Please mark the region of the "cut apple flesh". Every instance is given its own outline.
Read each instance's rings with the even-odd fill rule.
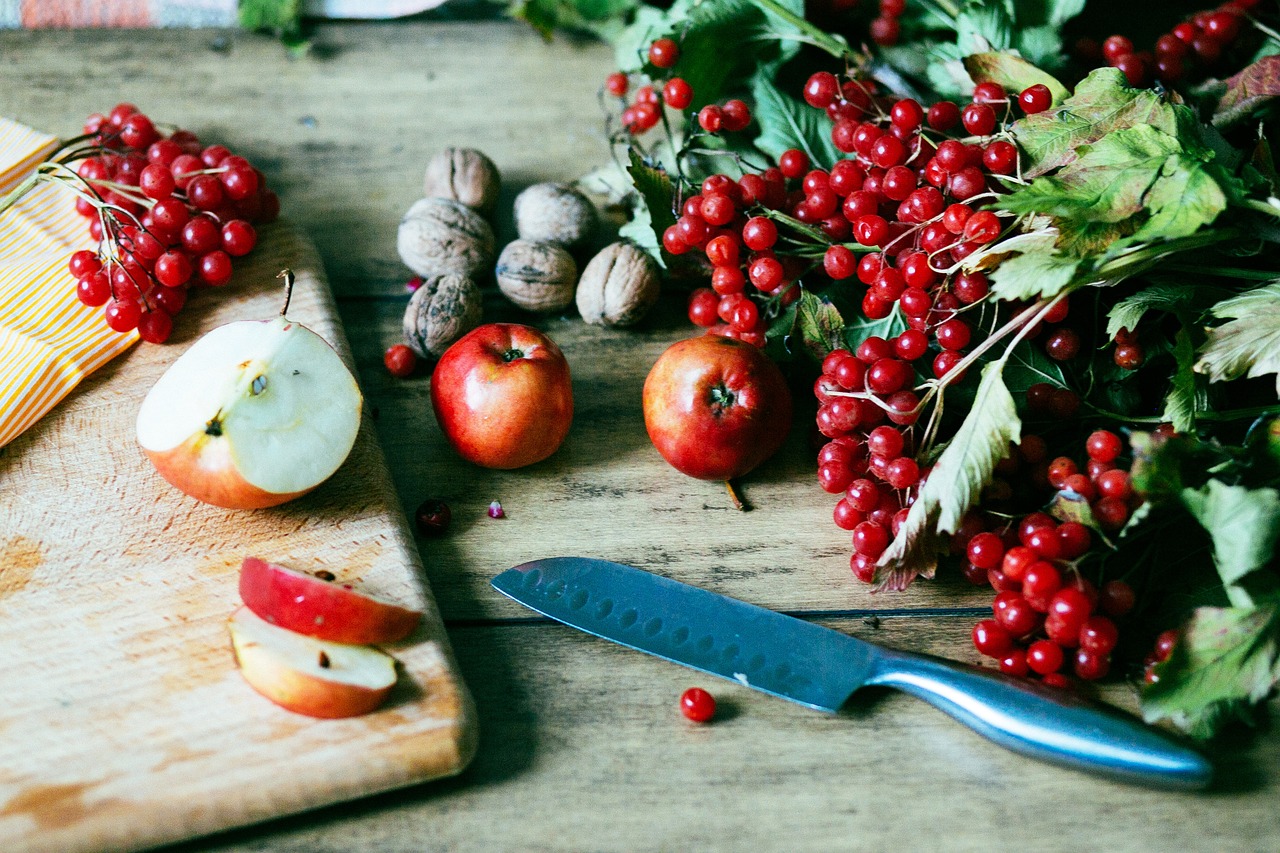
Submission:
[[[345,585],[249,556],[242,563],[239,582],[240,599],[259,617],[274,625],[324,640],[350,644],[386,643],[402,639],[413,631],[421,619],[421,612],[370,596]]]
[[[396,659],[375,648],[322,641],[271,625],[246,608],[239,608],[228,622],[234,653],[243,676],[256,691],[281,707],[308,716],[323,718],[343,718],[368,713],[383,702],[397,680]]]
[[[281,317],[268,321],[245,321],[223,325],[201,338],[169,368],[143,400],[137,423],[137,440],[163,476],[179,489],[207,502],[236,508],[275,505],[310,490],[333,474],[349,454],[359,429],[362,399],[357,383],[338,355],[323,339],[305,327]]]

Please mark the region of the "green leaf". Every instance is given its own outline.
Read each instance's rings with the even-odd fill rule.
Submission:
[[[1135,126],[1148,126],[1171,136],[1177,137],[1179,124],[1175,108],[1153,91],[1133,89],[1126,84],[1123,73],[1113,68],[1101,68],[1089,74],[1059,107],[1026,117],[1014,123],[1011,129],[1017,143],[1027,155],[1023,171],[1024,177],[1033,178],[1075,161],[1079,147],[1093,143],[1115,130]]]
[[[646,164],[634,148],[629,150],[629,165],[627,169],[636,190],[630,221],[619,230],[619,235],[631,240],[654,256],[665,268],[666,262],[663,256],[661,234],[676,221],[673,211],[673,191],[670,179],[664,170]]]
[[[238,13],[239,24],[243,28],[252,30],[265,29],[288,33],[297,32],[301,13],[301,0],[239,0]]]
[[[1071,285],[1081,264],[1079,259],[1069,257],[1056,250],[1057,232],[1047,231],[1034,238],[1021,238],[1018,244],[1021,253],[1005,258],[990,274],[992,292],[1001,300],[1024,300],[1057,295]]]
[[[1043,346],[1024,338],[1010,353],[1003,372],[1005,385],[1015,400],[1026,400],[1026,390],[1036,383],[1047,383],[1057,387],[1065,387],[1066,382],[1061,363],[1050,358],[1046,353]]]
[[[1042,84],[1049,88],[1055,104],[1068,97],[1067,89],[1055,78],[1016,54],[1002,51],[994,51],[969,55],[963,59],[963,65],[974,83],[995,82],[1012,92],[1019,92],[1033,85]]]
[[[919,567],[928,563],[921,559],[938,540],[937,534],[956,532],[963,516],[990,481],[996,465],[1020,439],[1021,427],[1014,401],[1002,377],[1003,361],[987,364],[983,370],[970,411],[937,460],[893,542],[880,558],[877,580],[882,587],[903,588],[921,572]]]
[[[1038,2],[1033,5],[1042,5],[1047,7],[1047,23],[1054,26],[1061,26],[1077,16],[1084,10],[1087,0],[1049,0],[1043,4]]]
[[[1201,489],[1183,489],[1180,501],[1205,529],[1213,540],[1215,565],[1225,586],[1235,584],[1246,575],[1267,565],[1276,555],[1276,545],[1280,532],[1280,492],[1271,488],[1249,489],[1242,486],[1231,486],[1213,478]]]
[[[1130,237],[1129,242],[1141,242],[1159,239],[1173,239],[1191,235],[1202,227],[1212,224],[1227,206],[1227,196],[1213,175],[1198,161],[1183,155],[1174,155],[1166,161],[1145,199],[1145,204],[1152,216]]]
[[[839,311],[825,298],[805,290],[796,304],[796,329],[800,336],[800,346],[820,361],[833,350],[841,346],[844,323]]]
[[[751,86],[755,104],[754,116],[762,131],[754,141],[755,147],[775,161],[786,150],[794,148],[805,152],[815,168],[827,168],[844,157],[831,141],[832,122],[824,111],[813,109],[803,102],[784,93],[773,83],[776,66],[765,66],[752,77]]]
[[[960,57],[992,50],[1003,50],[1012,46],[1014,22],[1010,9],[1001,2],[985,2],[981,0],[967,0],[957,19],[957,46]]]
[[[693,90],[692,110],[722,100],[761,65],[788,60],[798,52],[800,32],[795,26],[779,17],[766,12],[749,0],[677,0],[664,17],[637,14],[637,24],[630,29],[625,45],[629,56],[618,56],[623,71],[649,70],[657,80],[666,73],[647,64],[647,46],[654,39],[662,36],[673,38],[680,44],[682,54],[676,69]],[[780,0],[782,6],[803,17],[803,0]],[[641,31],[640,38],[629,34],[633,30]],[[625,47],[620,42],[618,52]]]
[[[895,303],[889,315],[879,320],[872,320],[857,312],[855,320],[846,323],[843,330],[844,344],[850,351],[854,351],[866,339],[873,336],[891,340],[909,327],[899,305]]]
[[[1280,676],[1280,606],[1271,603],[1257,608],[1198,608],[1185,628],[1169,659],[1155,669],[1159,680],[1144,687],[1142,695],[1143,717],[1151,723],[1166,719],[1198,738],[1211,737],[1223,723],[1237,714],[1244,704],[1260,702],[1271,692]]]
[[[1234,379],[1241,376],[1256,377],[1277,373],[1276,394],[1280,396],[1280,280],[1219,303],[1212,309],[1213,316],[1231,320],[1207,331],[1208,339],[1202,348],[1195,370],[1208,376],[1211,382]]]
[[[1226,81],[1226,91],[1218,103],[1212,118],[1214,126],[1222,128],[1229,127],[1249,119],[1280,96],[1280,56],[1271,55],[1260,58]]]
[[[1194,431],[1196,423],[1197,397],[1196,375],[1193,369],[1195,361],[1195,349],[1191,339],[1190,329],[1185,325],[1176,333],[1173,351],[1175,366],[1170,389],[1166,395],[1165,406],[1162,416],[1163,420],[1171,423],[1178,433],[1189,433]]]
[[[1121,329],[1136,330],[1143,316],[1149,311],[1162,311],[1172,313],[1196,312],[1199,307],[1206,308],[1226,294],[1223,289],[1170,281],[1164,281],[1151,284],[1119,301],[1109,311],[1106,332],[1108,338],[1114,338]],[[1206,300],[1206,292],[1212,295]]]
[[[1016,33],[1014,46],[1018,52],[1030,62],[1039,67],[1049,67],[1056,68],[1063,65],[1061,32],[1057,26],[1046,25],[1042,26],[1020,28]]]

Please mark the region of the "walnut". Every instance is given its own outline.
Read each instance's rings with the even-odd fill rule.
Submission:
[[[540,183],[528,187],[515,198],[514,207],[517,230],[521,239],[558,242],[571,247],[581,244],[590,236],[596,224],[597,214],[594,205],[580,192],[568,185],[552,183]]]
[[[457,274],[473,277],[485,271],[492,261],[494,250],[494,236],[488,223],[477,213],[458,201],[442,198],[423,198],[413,204],[402,219],[398,228],[397,247],[401,258],[408,267],[426,280],[449,274]]]
[[[648,253],[627,242],[615,242],[598,253],[584,268],[577,288],[576,304],[584,320],[590,323],[608,326],[630,326],[640,321],[659,299],[660,281],[657,263]]]
[[[507,244],[499,257],[495,272],[499,288],[515,304],[529,311],[549,313],[562,310],[573,301],[575,283],[577,279],[577,267],[571,255],[559,244],[547,241],[536,241],[519,239]]]
[[[406,309],[403,324],[405,341],[421,357],[439,357],[457,339],[480,324],[482,313],[482,296],[479,288],[468,276],[449,274],[425,282],[414,294]]]
[[[452,199],[480,212],[487,213],[491,211],[497,199],[500,185],[500,177],[496,165],[484,154],[477,149],[449,147],[432,157],[426,168],[424,184],[424,196]]]

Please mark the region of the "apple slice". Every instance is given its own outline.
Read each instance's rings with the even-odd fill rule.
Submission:
[[[233,613],[228,623],[233,649],[243,677],[259,693],[285,709],[309,716],[323,718],[339,718],[359,715],[377,709],[397,681],[396,660],[389,655],[373,647],[326,642],[274,626],[261,619],[245,606]]]
[[[334,473],[350,453],[360,426],[362,399],[356,380],[336,352],[318,335],[281,314],[267,321],[242,321],[224,325],[203,336],[163,374],[144,399],[137,418],[137,439],[148,457],[166,481],[196,499],[224,508],[249,509],[278,505],[310,491]]]
[[[241,600],[258,616],[274,625],[326,641],[350,644],[386,643],[402,639],[412,632],[421,619],[422,613],[357,591],[350,586],[253,557],[243,559],[239,580]]]

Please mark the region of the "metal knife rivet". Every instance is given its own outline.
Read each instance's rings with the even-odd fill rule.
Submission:
[[[559,599],[565,592],[567,588],[565,582],[561,580],[556,580],[547,585],[544,593],[547,598],[553,600]]]
[[[569,605],[573,610],[578,610],[585,606],[589,600],[589,593],[583,589],[579,589],[573,593],[569,600]]]
[[[636,610],[632,609],[628,609],[622,613],[619,619],[619,622],[622,628],[628,628],[635,624],[638,620],[638,614]]]
[[[605,619],[611,612],[613,608],[613,603],[611,599],[605,599],[597,604],[595,612],[596,619]]]
[[[688,640],[690,633],[687,627],[680,627],[672,635],[672,640],[675,645],[680,645],[684,643]]]
[[[648,637],[656,636],[662,630],[662,620],[659,618],[654,618],[645,623],[644,629],[644,634]]]

